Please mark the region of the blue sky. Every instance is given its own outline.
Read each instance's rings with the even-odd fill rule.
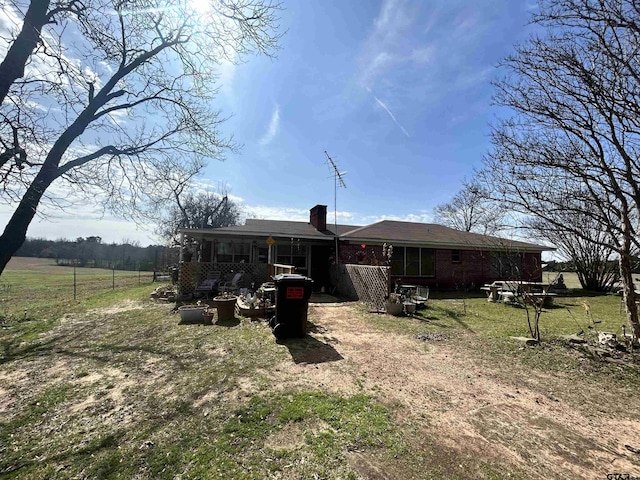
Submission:
[[[334,182],[324,154],[325,149],[344,172],[347,189],[338,189],[338,223],[367,224],[384,218],[430,222],[434,206],[448,200],[458,191],[464,178],[470,178],[489,147],[489,125],[499,113],[491,104],[491,80],[500,74],[495,65],[529,34],[527,23],[534,2],[506,0],[457,1],[453,0],[309,1],[284,1],[280,24],[287,30],[276,58],[250,57],[238,66],[223,65],[220,70],[221,89],[215,104],[229,119],[220,130],[244,146],[239,154],[229,154],[225,162],[211,161],[200,180],[213,185],[226,184],[250,217],[301,220],[308,220],[308,210],[316,204],[327,204],[332,222],[334,205]],[[149,232],[114,218],[98,220],[92,209],[69,210],[52,221],[34,221],[27,235],[54,238],[99,235],[108,242],[128,238],[147,244],[157,241]],[[10,209],[0,206],[0,223],[5,225]]]

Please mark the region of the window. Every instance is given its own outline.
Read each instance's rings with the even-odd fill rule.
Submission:
[[[391,260],[391,275],[422,276],[434,276],[435,272],[434,249],[414,247],[394,247],[394,251]]]
[[[296,268],[303,269],[307,267],[307,245],[301,245],[297,242],[294,242],[289,245],[283,245],[281,244],[277,245],[276,263],[295,266]]]
[[[268,263],[268,252],[269,248],[267,247],[257,247],[256,245],[254,253],[254,261],[257,263]]]
[[[461,255],[460,250],[452,250],[451,253],[451,258],[453,263],[460,263],[461,259]]]
[[[421,276],[435,276],[435,251],[432,249],[421,248]]]
[[[220,263],[233,263],[233,255],[232,244],[225,242],[218,242],[216,248],[216,261]]]
[[[233,262],[236,263],[244,262],[247,263],[250,261],[250,244],[246,243],[233,243],[233,253],[234,257]]]
[[[391,259],[391,275],[404,275],[404,258],[405,252],[404,254],[405,248],[403,247],[394,247],[393,252]]]
[[[420,248],[414,247],[406,247],[405,270],[405,274],[412,276],[420,276],[420,268],[421,264],[420,259]]]
[[[219,263],[231,263],[250,262],[250,243],[220,242],[216,246],[216,261]]]

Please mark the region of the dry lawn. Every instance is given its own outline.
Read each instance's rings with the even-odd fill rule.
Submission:
[[[0,474],[22,478],[332,478],[394,479],[449,478],[605,478],[614,472],[640,476],[640,395],[627,370],[617,376],[617,366],[605,365],[574,350],[501,349],[468,325],[475,319],[472,310],[466,317],[446,314],[454,301],[442,300],[419,318],[393,318],[369,313],[362,305],[349,303],[312,304],[309,311],[310,333],[305,339],[276,342],[265,323],[242,319],[219,326],[180,325],[167,306],[152,304],[140,297],[64,316],[54,327],[20,343],[8,341],[16,324],[5,324],[4,349],[0,361],[0,459]],[[540,355],[560,358],[551,370],[525,360]],[[433,340],[421,341],[414,337],[417,330],[429,331]],[[504,306],[505,316],[517,311]]]

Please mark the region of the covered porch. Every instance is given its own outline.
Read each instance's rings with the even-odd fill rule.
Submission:
[[[275,235],[234,235],[218,230],[189,231],[181,233],[179,288],[182,293],[192,292],[205,280],[218,277],[229,281],[237,273],[242,273],[241,288],[257,288],[263,283],[270,280],[273,274],[294,272],[314,279],[314,289],[319,291],[329,287],[329,268],[332,261],[333,250],[330,242],[296,237],[286,237]]]

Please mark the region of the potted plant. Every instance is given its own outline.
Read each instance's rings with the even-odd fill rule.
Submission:
[[[214,306],[217,310],[218,314],[218,321],[229,321],[235,319],[235,308],[237,297],[227,292],[213,298],[213,302]]]
[[[403,307],[402,298],[400,294],[390,293],[387,298],[385,305],[386,313],[396,316],[402,315]]]

